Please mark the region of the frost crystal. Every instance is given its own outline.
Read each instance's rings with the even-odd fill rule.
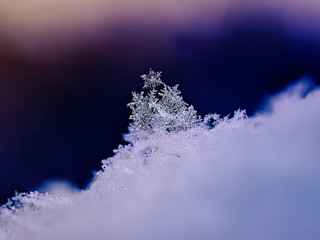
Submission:
[[[142,75],[142,79],[144,80],[144,84],[143,88],[151,89],[145,96],[143,91],[140,94],[133,92],[133,97],[132,102],[126,105],[133,111],[129,119],[133,120],[132,124],[131,122],[130,133],[126,136],[126,140],[133,142],[137,139],[141,138],[144,132],[158,132],[156,131],[175,132],[185,130],[195,127],[205,126],[209,126],[208,122],[213,120],[211,126],[213,126],[213,122],[217,120],[217,117],[207,116],[203,119],[197,115],[197,112],[192,105],[188,105],[183,99],[177,85],[171,87],[165,84],[161,79],[161,72],[155,72],[150,69],[149,74]],[[162,84],[162,88],[159,91],[156,87]]]

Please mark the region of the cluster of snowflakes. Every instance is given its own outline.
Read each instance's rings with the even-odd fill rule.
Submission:
[[[136,142],[136,140],[142,138],[144,134],[148,134],[152,133],[165,131],[170,132],[176,132],[198,127],[206,127],[217,121],[220,117],[216,114],[207,114],[204,119],[197,115],[197,112],[192,105],[188,105],[183,99],[177,85],[171,87],[165,84],[161,79],[161,72],[155,72],[150,69],[149,74],[145,74],[141,76],[144,81],[144,88],[150,90],[145,94],[143,91],[140,93],[133,92],[133,97],[132,102],[127,105],[133,111],[129,119],[133,120],[129,127],[130,133],[126,136],[126,140],[130,142]],[[159,90],[156,88],[160,86],[163,87]]]

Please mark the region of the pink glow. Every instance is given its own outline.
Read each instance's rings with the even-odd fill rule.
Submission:
[[[78,32],[85,32],[89,34],[103,26],[104,31],[117,27],[122,24],[127,25],[132,23],[136,27],[145,27],[170,29],[176,26],[200,28],[207,24],[219,26],[222,24],[222,19],[228,19],[238,15],[247,15],[248,13],[271,12],[275,13],[292,25],[301,27],[314,29],[319,27],[316,20],[319,16],[320,2],[315,0],[297,1],[282,0],[260,1],[246,0],[248,1],[227,0],[229,1],[221,0],[212,1],[202,0],[169,0],[159,1],[137,0],[130,1],[104,0],[94,0],[90,1],[80,0],[69,0],[61,1],[49,0],[45,1],[39,0],[28,1],[10,0],[2,0],[0,3],[0,26],[5,34],[15,37],[27,39],[40,39],[44,36],[61,34],[65,35],[67,33],[73,35]]]

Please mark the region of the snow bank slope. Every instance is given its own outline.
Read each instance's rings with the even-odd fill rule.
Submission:
[[[87,190],[78,192],[60,191],[56,194],[41,194],[36,192],[28,194],[19,194],[0,209],[0,239],[54,240],[60,239],[202,239],[260,240],[265,239],[319,239],[320,235],[319,223],[320,215],[320,88],[315,88],[305,96],[306,82],[300,82],[272,98],[269,103],[268,111],[262,111],[254,117],[248,118],[243,111],[236,111],[233,117],[218,120],[213,128],[206,128],[200,125],[181,131],[151,131],[136,138],[133,144],[118,148],[114,156],[103,161],[102,169]]]

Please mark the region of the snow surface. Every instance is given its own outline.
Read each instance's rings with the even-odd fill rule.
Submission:
[[[197,127],[184,131],[151,133],[133,144],[119,147],[113,157],[102,161],[103,165],[88,189],[81,191],[61,183],[53,183],[47,188],[49,193],[18,194],[7,204],[0,208],[0,239],[32,240],[109,239],[215,239],[223,240],[304,239],[320,239],[320,126],[320,88],[314,87],[310,92],[310,83],[303,80],[272,97],[256,115],[248,118],[243,111],[236,111],[232,118],[224,118],[212,129]]]

